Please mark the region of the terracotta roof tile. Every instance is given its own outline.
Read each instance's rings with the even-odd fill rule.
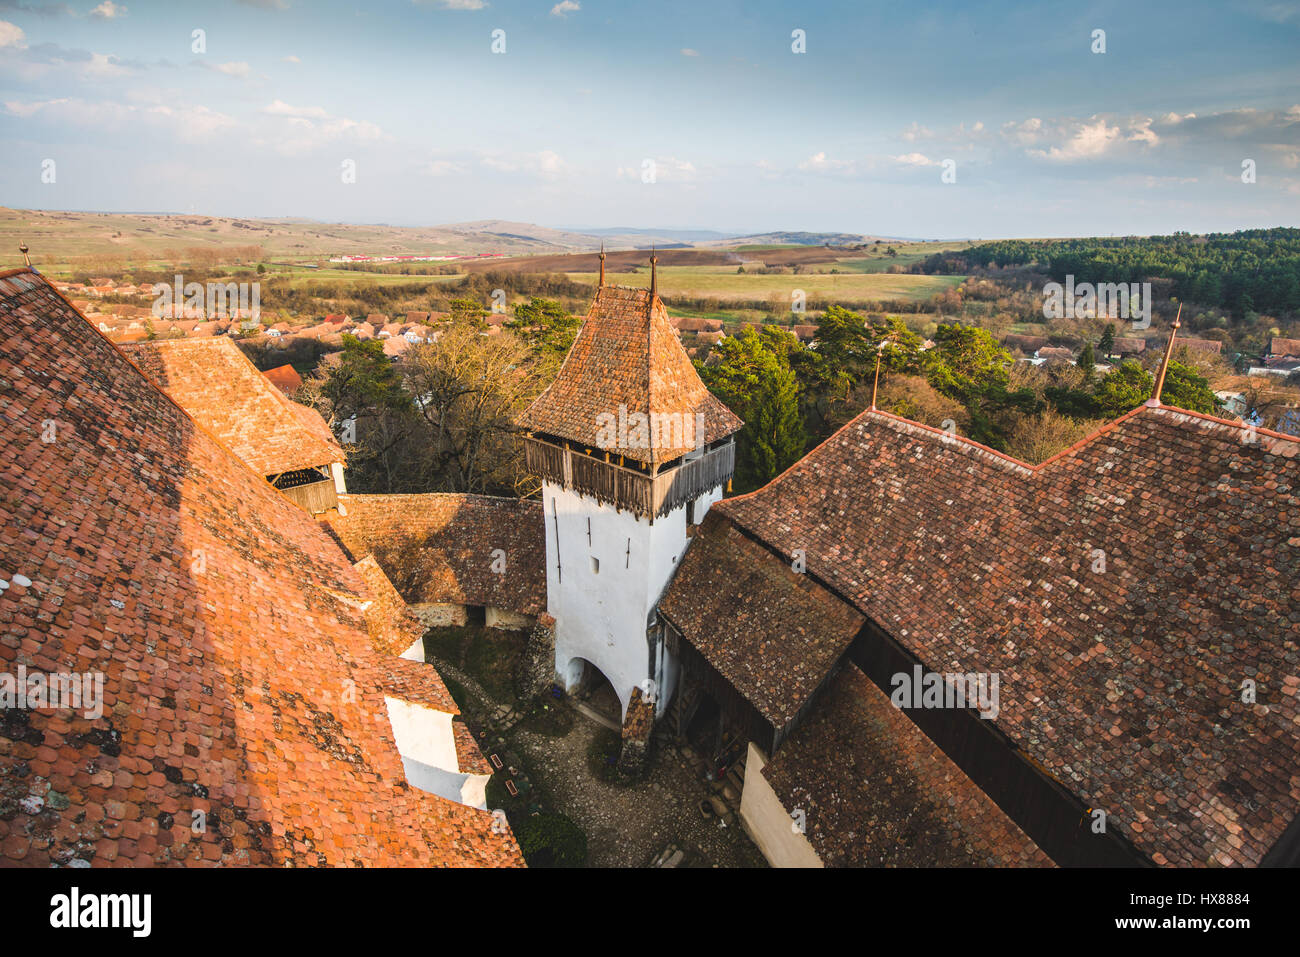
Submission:
[[[353,566],[366,584],[371,603],[364,611],[372,646],[379,655],[400,656],[423,636],[424,629],[420,622],[409,612],[406,605],[372,554],[368,554]]]
[[[286,395],[291,395],[302,386],[303,380],[291,364],[285,364],[268,370],[262,374]]]
[[[1251,443],[1241,425],[1169,408],[1144,406],[1037,467],[887,414],[865,412],[763,489],[714,507],[781,552],[806,549],[808,569],[934,670],[1001,674],[999,725],[1038,766],[1109,817],[1138,848],[1184,866],[1217,860],[1256,865],[1280,837],[1300,805],[1300,677],[1300,441],[1261,431]],[[1244,678],[1258,682],[1259,704],[1241,703]]]
[[[704,386],[673,330],[661,300],[645,290],[603,285],[598,291],[583,324],[555,380],[518,421],[523,429],[552,435],[624,455],[639,462],[662,463],[676,459],[694,446],[679,446],[681,431],[662,441],[652,438],[644,448],[635,443],[635,428],[626,430],[634,439],[625,444],[601,441],[602,417],[637,414],[688,417],[682,431],[694,427],[696,413],[704,415],[704,444],[712,443],[740,429],[743,423]]]
[[[1052,862],[1023,831],[852,663],[845,663],[804,721],[762,772],[788,811],[803,810],[806,836],[826,866],[879,867],[1052,866]]]
[[[710,511],[658,606],[673,626],[777,729],[783,728],[813,694],[863,625],[865,617],[736,529],[731,523]]]
[[[379,689],[380,675],[361,609],[366,586],[339,550],[309,517],[255,475],[123,358],[121,353],[33,273],[0,274],[0,485],[0,568],[10,587],[0,593],[0,668],[102,673],[103,716],[44,707],[0,714],[0,772],[7,861],[38,867],[82,861],[98,864],[351,865],[517,865],[523,861],[510,834],[493,834],[491,815],[414,790],[407,783]],[[207,831],[194,834],[192,811],[206,812]]]
[[[124,353],[192,416],[255,471],[264,476],[344,461],[344,454],[318,413],[286,398],[249,360],[232,340],[220,337],[209,339],[155,340],[121,347]]]
[[[545,610],[546,596],[544,527],[540,502],[498,497],[448,493],[401,495],[340,495],[340,513],[330,513],[324,523],[353,556],[372,553],[407,603],[453,603],[496,607],[533,616]]]

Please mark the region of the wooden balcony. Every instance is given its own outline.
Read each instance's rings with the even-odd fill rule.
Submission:
[[[530,435],[524,437],[525,461],[530,473],[601,501],[652,519],[662,516],[726,482],[735,471],[735,442],[729,439],[695,458],[679,459],[654,473],[605,459],[606,453],[594,448],[590,453],[559,440]]]
[[[313,515],[337,507],[337,493],[328,465],[313,469],[304,469],[267,478],[281,494]]]

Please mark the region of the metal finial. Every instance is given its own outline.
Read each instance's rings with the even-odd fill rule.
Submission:
[[[870,407],[870,411],[876,411],[877,396],[879,379],[882,358],[885,345],[890,339],[887,337],[882,339],[878,346],[872,396]]]
[[[20,241],[19,249],[23,256],[25,264],[29,268],[31,265],[28,254],[29,248],[25,242]]]
[[[604,245],[602,240],[599,254],[600,266],[598,288],[603,287],[605,276],[605,261],[606,257],[604,249]]]
[[[652,268],[650,290],[651,301],[657,294],[657,257],[653,243],[652,245],[652,254],[650,258],[650,263]]]
[[[1171,357],[1177,332],[1181,325],[1180,320],[1182,304],[1180,303],[1176,317],[1172,325],[1172,329],[1156,382],[1152,398],[1147,404],[1151,406],[1160,406],[1163,386]]]

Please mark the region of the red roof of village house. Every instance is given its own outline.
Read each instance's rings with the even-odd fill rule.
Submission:
[[[340,511],[329,514],[324,523],[352,556],[372,553],[404,599],[411,603],[449,603],[496,607],[532,616],[546,610],[544,525],[540,502],[500,497],[447,493],[423,494],[339,495]],[[503,552],[504,570],[498,573],[494,550]]]
[[[1165,407],[1141,407],[1038,467],[879,411],[865,412],[764,488],[714,507],[782,555],[803,548],[809,572],[934,670],[1001,674],[1001,704],[996,723],[1035,764],[1093,807],[1106,808],[1110,825],[1159,864],[1258,864],[1295,817],[1300,799],[1300,678],[1295,667],[1300,627],[1300,441],[1258,429],[1248,441],[1241,425]],[[1241,703],[1242,680],[1257,681],[1260,704]]]
[[[704,414],[704,444],[712,443],[740,429],[744,423],[704,386],[670,325],[662,301],[647,290],[603,285],[597,292],[585,320],[555,380],[532,404],[519,421],[522,428],[605,449],[643,463],[660,464],[678,458],[693,447],[680,444],[694,426],[696,413]],[[622,412],[676,417],[682,424],[661,441],[653,437],[639,444],[634,423],[611,442],[603,442],[602,426],[619,419]]]
[[[266,476],[344,461],[344,454],[318,412],[289,400],[255,367],[234,342],[226,338],[200,339],[155,340],[123,347],[128,357],[189,413],[259,474]]]
[[[1269,354],[1274,357],[1287,357],[1300,358],[1300,339],[1273,337],[1270,341]]]
[[[302,386],[303,380],[291,364],[285,364],[268,370],[262,374],[286,395],[291,395]]]
[[[0,440],[8,452],[0,461],[0,566],[11,586],[0,594],[0,659],[5,670],[100,672],[104,680],[103,716],[50,708],[10,709],[0,721],[0,784],[11,810],[0,818],[0,859],[21,864],[432,865],[516,865],[523,862],[510,834],[494,834],[491,815],[414,790],[407,783],[379,689],[379,662],[365,630],[366,585],[337,547],[302,510],[279,495],[155,385],[33,272],[0,273]],[[196,835],[190,825],[192,810],[206,811],[207,829]],[[54,441],[43,441],[41,422],[55,423]]]

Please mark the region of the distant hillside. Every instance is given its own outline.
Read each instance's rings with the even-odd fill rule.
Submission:
[[[731,238],[717,244],[726,246],[745,245],[791,245],[814,246],[851,246],[875,241],[878,237],[856,234],[791,231],[778,231]]]

